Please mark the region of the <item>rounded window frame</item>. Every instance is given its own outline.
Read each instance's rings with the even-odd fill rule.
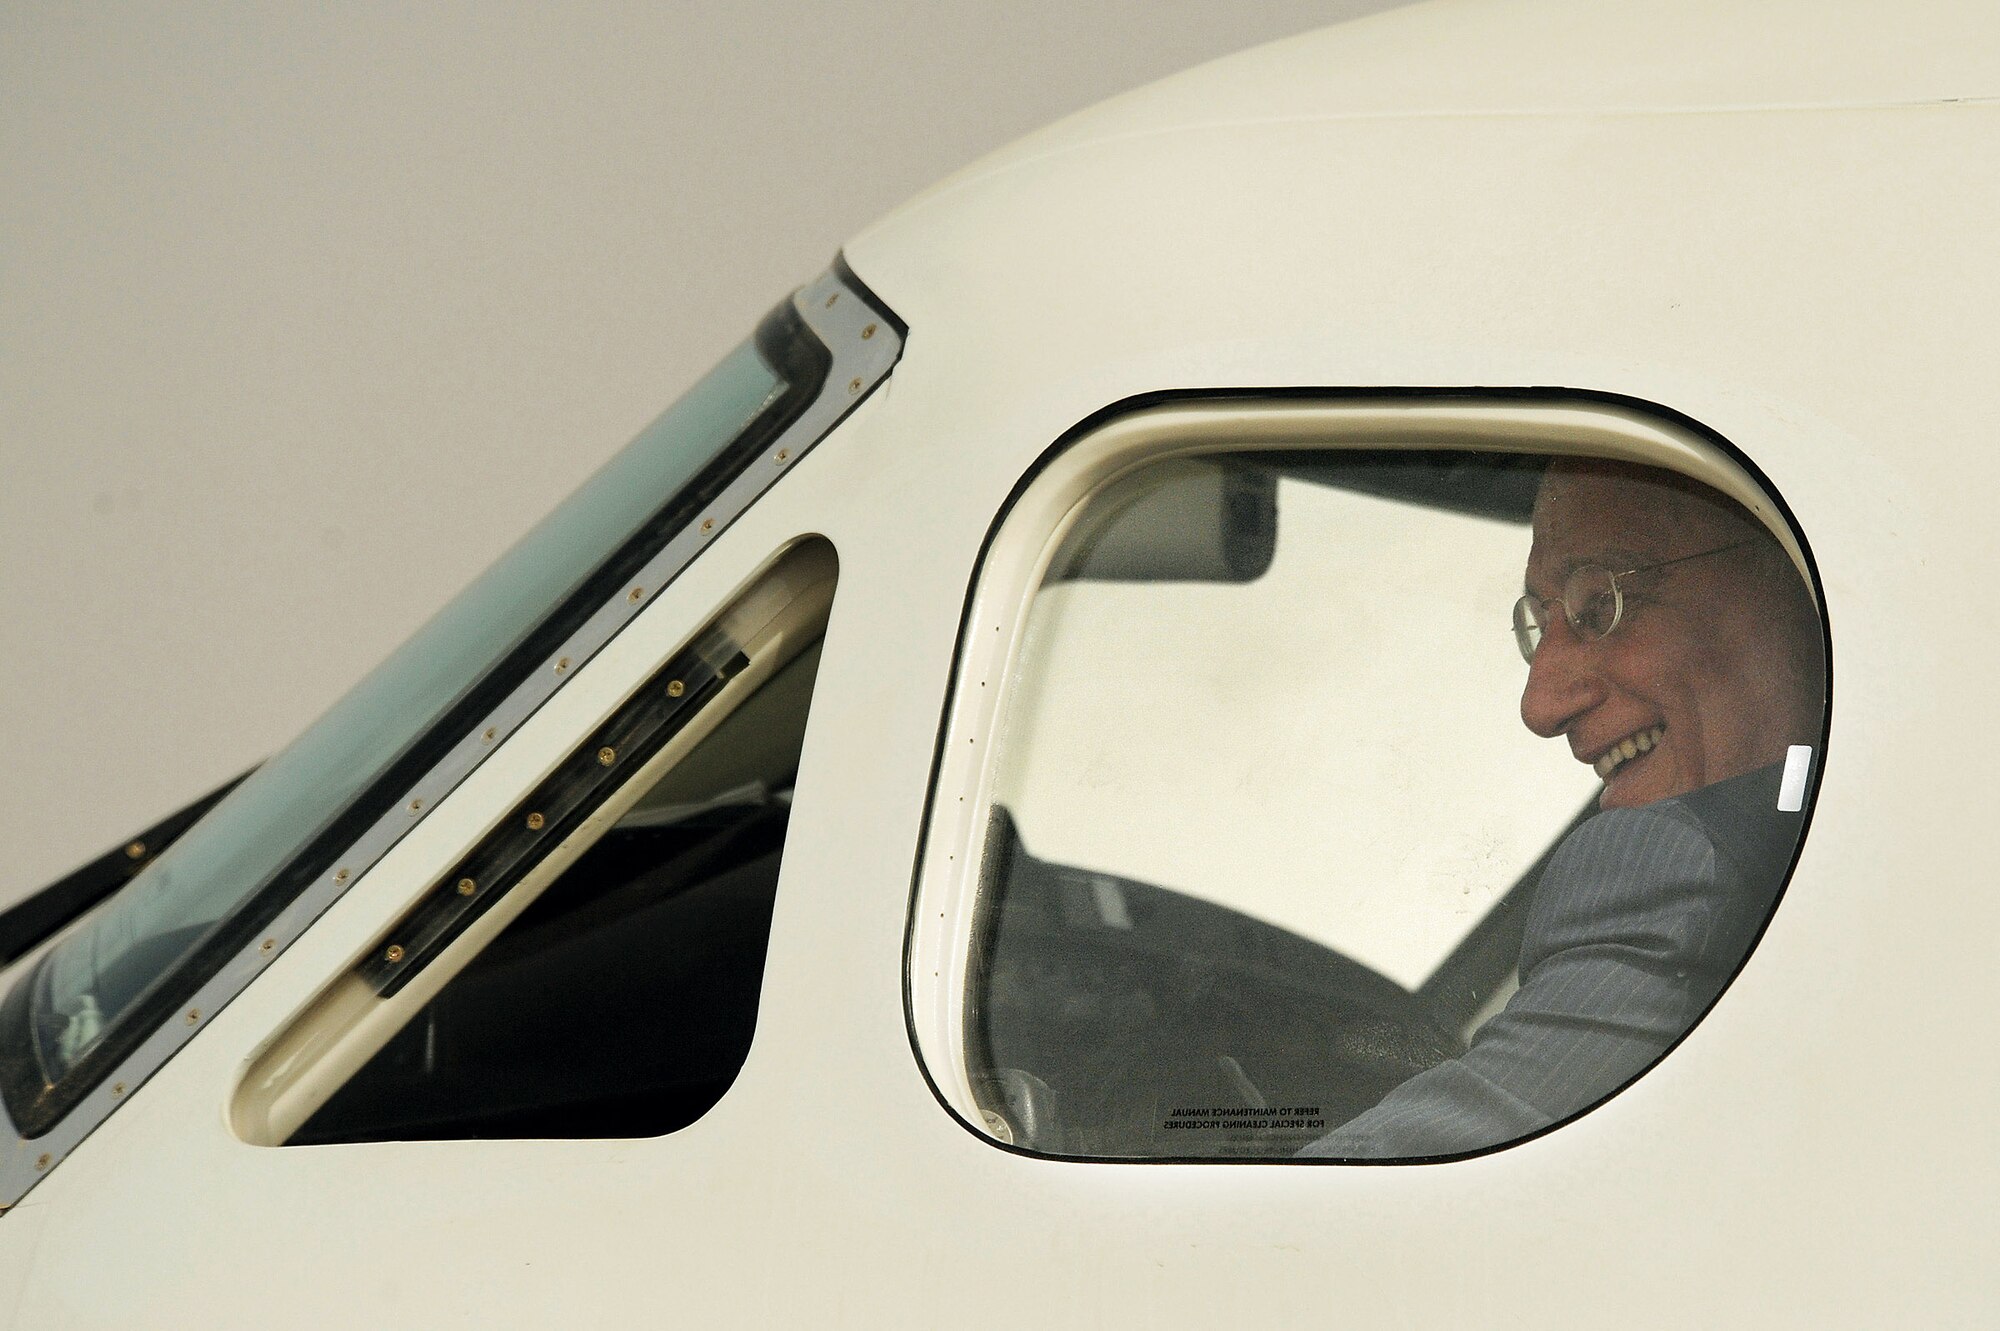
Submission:
[[[1243,1158],[1071,1156],[1017,1145],[986,1119],[970,1080],[965,1018],[983,855],[993,807],[995,766],[988,756],[1033,601],[1064,538],[1095,497],[1137,469],[1178,458],[1276,450],[1447,450],[1606,459],[1667,469],[1708,485],[1737,502],[1769,530],[1796,566],[1818,611],[1826,674],[1818,749],[1805,793],[1801,831],[1771,908],[1781,905],[1810,830],[1833,711],[1833,641],[1822,581],[1801,526],[1769,480],[1744,452],[1719,433],[1667,407],[1622,395],[1579,390],[1412,389],[1368,390],[1299,389],[1242,391],[1190,390],[1145,395],[1105,407],[1066,432],[1038,457],[994,516],[970,575],[921,826],[905,937],[903,989],[907,1033],[921,1074],[944,1109],[972,1135],[1011,1154],[1101,1164],[1321,1165],[1414,1163],[1405,1159],[1343,1161],[1290,1157]],[[1713,1011],[1713,1002],[1645,1069],[1592,1104],[1524,1136],[1425,1163],[1474,1158],[1535,1140],[1588,1114],[1658,1066]],[[1716,998],[1718,1004],[1762,941],[1763,925]]]

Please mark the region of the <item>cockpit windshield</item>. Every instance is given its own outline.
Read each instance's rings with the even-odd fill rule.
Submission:
[[[0,1005],[0,1090],[17,1127],[31,1135],[44,1129],[240,947],[246,946],[365,829],[375,824],[446,749],[584,625],[668,540],[689,527],[762,449],[815,400],[828,370],[829,352],[787,301],[693,388],[294,742],[246,780],[177,843],[44,957]]]

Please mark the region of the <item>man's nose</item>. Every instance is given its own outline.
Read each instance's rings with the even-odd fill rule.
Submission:
[[[1576,720],[1602,700],[1602,685],[1591,665],[1589,646],[1581,641],[1562,614],[1552,615],[1533,657],[1519,708],[1523,723],[1536,735],[1550,739],[1566,733]]]

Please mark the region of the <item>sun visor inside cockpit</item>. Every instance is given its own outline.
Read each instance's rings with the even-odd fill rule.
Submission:
[[[1241,583],[1254,581],[1269,568],[1276,547],[1278,474],[1261,468],[1225,468],[1211,459],[1191,459],[1155,467],[1112,484],[1087,510],[1053,557],[1046,581]]]
[[[1231,454],[1227,467],[1213,457],[1179,460],[1112,483],[1068,535],[1051,563],[1047,582],[1248,583],[1263,575],[1271,563],[1277,540],[1279,480],[1289,480],[1365,494],[1413,505],[1517,524],[1528,523],[1546,461],[1529,456],[1446,450],[1343,450],[1335,461],[1301,461],[1300,453]]]
[[[1277,474],[1296,480],[1361,493],[1421,507],[1518,524],[1528,523],[1548,459],[1524,454],[1422,449],[1363,450],[1328,454],[1271,454],[1268,463]],[[1301,456],[1318,460],[1299,462]]]

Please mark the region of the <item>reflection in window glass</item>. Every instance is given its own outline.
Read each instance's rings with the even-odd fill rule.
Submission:
[[[1637,467],[1480,453],[1228,454],[1146,468],[1098,494],[1069,529],[1034,600],[993,741],[993,814],[984,852],[966,1027],[973,1085],[996,1132],[1034,1150],[1087,1156],[1408,1158],[1480,1151],[1586,1109],[1648,1066],[1699,1017],[1740,963],[1773,904],[1799,833],[1800,813],[1778,808],[1788,755],[1820,741],[1825,683],[1818,615],[1789,555],[1734,503],[1681,477]]]

